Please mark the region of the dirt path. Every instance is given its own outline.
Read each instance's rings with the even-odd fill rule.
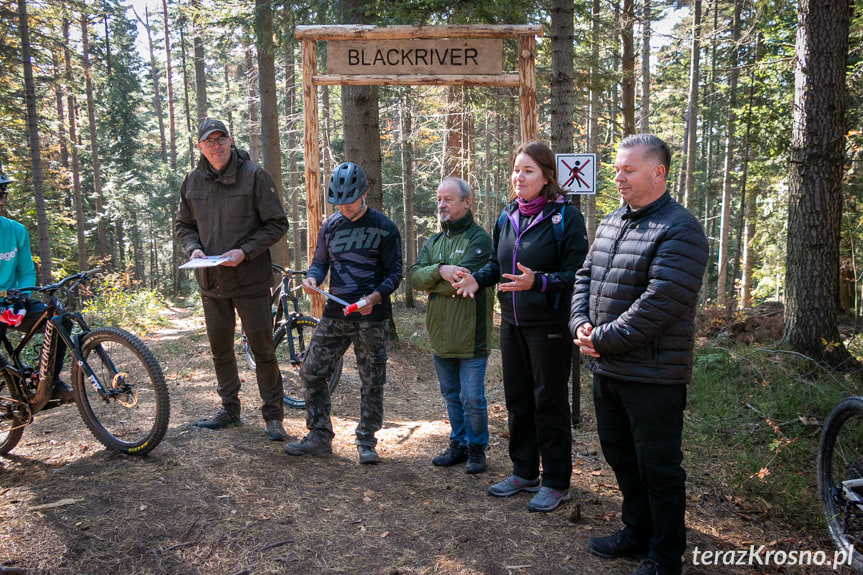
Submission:
[[[352,433],[357,421],[359,383],[351,351],[346,357],[344,376],[334,396],[335,454],[295,459],[282,453],[282,444],[265,440],[253,374],[245,372],[243,426],[216,433],[187,425],[218,407],[206,339],[200,319],[175,313],[171,325],[146,339],[165,368],[172,399],[171,425],[165,440],[148,457],[134,458],[106,451],[88,433],[72,405],[41,414],[9,457],[0,458],[0,570],[19,568],[25,573],[78,574],[264,574],[268,573],[447,574],[629,574],[638,566],[633,560],[603,561],[585,551],[588,538],[619,529],[619,496],[614,478],[598,451],[587,387],[582,393],[584,426],[574,435],[572,501],[550,514],[528,513],[526,494],[502,500],[486,496],[486,487],[510,472],[499,357],[492,357],[487,376],[491,434],[488,473],[468,477],[462,468],[436,469],[429,460],[447,444],[448,426],[429,355],[403,345],[391,348],[385,404],[385,428],[378,434],[382,465],[358,466]],[[713,489],[703,472],[689,469],[689,547],[715,551],[757,548],[831,550],[820,534],[806,535],[751,513],[749,506]],[[689,552],[687,574],[826,573],[831,569],[765,566],[692,566]],[[305,434],[304,413],[289,409],[284,423],[292,439]]]

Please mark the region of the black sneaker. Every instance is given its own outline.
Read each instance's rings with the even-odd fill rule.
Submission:
[[[436,466],[440,466],[447,467],[456,465],[465,461],[468,459],[468,453],[465,446],[461,445],[455,440],[450,440],[449,446],[446,451],[436,456],[432,459],[432,463]]]
[[[467,453],[466,474],[475,474],[484,473],[486,470],[486,445],[468,444],[467,449]]]
[[[638,559],[644,559],[648,552],[648,547],[646,543],[641,543],[630,537],[622,529],[612,534],[604,537],[591,538],[588,542],[588,547],[591,552],[599,557],[608,558],[631,557]]]
[[[360,464],[377,464],[382,460],[376,451],[374,446],[364,445],[358,445],[357,447]]]
[[[274,441],[286,441],[286,432],[281,421],[277,420],[268,420],[266,423],[266,433],[269,440]]]
[[[193,426],[201,427],[214,430],[223,429],[239,425],[241,424],[239,414],[230,413],[221,406],[216,413],[210,418],[204,418],[194,422]]]
[[[650,559],[644,559],[641,563],[636,571],[635,571],[630,575],[683,575],[682,567],[672,568],[668,568],[661,565]]]
[[[52,395],[51,399],[58,401],[62,404],[74,403],[75,399],[74,392],[68,384],[59,379],[55,379],[52,390]]]
[[[284,448],[284,452],[294,456],[300,456],[332,453],[332,447],[331,440],[317,433],[309,432],[301,441],[286,444]]]

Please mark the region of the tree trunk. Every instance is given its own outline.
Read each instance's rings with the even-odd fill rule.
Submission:
[[[331,129],[332,125],[331,114],[332,107],[331,106],[329,86],[321,86],[321,125],[320,134],[322,142],[322,171],[320,181],[322,187],[321,192],[325,198],[328,185],[329,179],[333,169],[334,160],[331,147]],[[325,200],[322,204],[324,208],[324,216],[327,217],[333,212],[334,206]]]
[[[202,9],[200,0],[193,0],[192,4],[194,12],[193,17],[193,43],[196,97],[196,105],[197,125],[204,121],[208,116],[208,108],[206,84],[205,61],[203,42],[203,28],[200,13]]]
[[[161,100],[159,84],[159,77],[156,65],[156,62],[149,19],[149,8],[145,6],[145,19],[143,23],[147,34],[148,46],[150,58],[151,77],[153,82],[154,102],[154,106],[157,118],[160,136],[160,144],[161,158],[164,163],[168,162],[167,148]]]
[[[843,344],[837,326],[840,233],[842,209],[842,188],[845,136],[844,112],[846,57],[848,52],[850,5],[849,0],[800,0],[798,7],[798,25],[795,52],[795,89],[790,168],[786,276],[785,338],[796,351],[838,367],[851,358]]]
[[[45,208],[40,140],[38,128],[38,118],[36,110],[36,99],[31,57],[28,18],[25,0],[18,0],[18,14],[22,61],[24,71],[25,99],[27,126],[35,205],[37,217],[38,239],[40,262],[40,277],[41,283],[48,283],[52,282],[50,244],[48,233],[48,222]]]
[[[91,152],[98,237],[98,247],[101,264],[111,267],[107,260],[108,254],[106,225],[104,218],[101,173],[99,157],[92,83],[90,71],[89,56],[89,43],[88,16],[86,12],[82,12],[81,17],[83,61],[87,101],[90,140]]]
[[[281,153],[274,56],[272,12],[270,8],[270,0],[256,0],[255,13],[256,44],[258,56],[258,80],[261,96],[261,129],[263,144],[263,167],[271,176],[276,186],[278,195],[282,197],[283,187],[281,163]],[[284,236],[270,248],[273,261],[286,268],[290,263],[290,252]]]
[[[69,20],[63,19],[65,74],[65,88],[67,96],[67,103],[69,127],[73,205],[76,219],[77,256],[79,272],[87,269],[87,249],[86,244],[83,200],[81,192],[79,160],[78,155],[78,142],[76,112],[73,84],[73,77],[71,63],[71,51],[69,47]]]
[[[728,309],[728,274],[729,244],[731,221],[732,183],[732,175],[735,170],[734,159],[736,133],[735,129],[736,117],[736,92],[738,76],[740,25],[741,0],[735,0],[732,30],[732,44],[728,93],[729,100],[727,112],[726,127],[726,139],[723,180],[721,218],[720,227],[720,243],[718,253],[717,304],[722,309]]]
[[[54,77],[55,107],[57,115],[58,137],[58,141],[60,152],[60,165],[64,175],[68,174],[69,166],[69,156],[66,132],[66,123],[63,99],[63,72],[60,67],[60,60],[57,48],[51,50],[52,58],[52,68]],[[64,204],[67,208],[71,206],[71,186],[65,188],[64,193]]]
[[[694,192],[695,178],[695,169],[698,116],[698,93],[700,78],[700,47],[701,25],[701,0],[694,0],[692,31],[689,96],[686,117],[685,139],[686,147],[685,185],[683,198],[678,197],[687,208]]]
[[[754,45],[746,116],[745,123],[746,129],[742,146],[743,150],[742,154],[743,164],[742,168],[740,209],[737,228],[738,230],[734,266],[731,277],[736,281],[740,276],[740,287],[739,296],[735,291],[735,301],[740,303],[740,308],[745,309],[749,307],[751,301],[752,263],[748,243],[753,237],[755,230],[755,216],[758,205],[750,199],[758,194],[756,190],[748,191],[748,180],[749,166],[752,155],[751,138],[752,116],[756,78],[754,73],[760,57],[761,35],[756,31]],[[748,263],[750,276],[746,278],[746,269]]]
[[[190,104],[189,95],[189,84],[188,71],[186,59],[186,46],[184,36],[184,29],[180,28],[181,42],[181,50],[183,74],[184,86],[184,105],[188,135],[187,140],[189,148],[189,154],[190,168],[194,169],[196,158],[194,140],[194,133],[192,130],[192,125]]]
[[[574,3],[567,0],[554,0],[552,4],[551,25],[551,53],[552,57],[550,90],[551,94],[551,148],[556,153],[572,153],[574,148],[573,143],[573,42],[574,28],[573,21]],[[580,355],[577,347],[573,346],[571,377],[571,425],[576,426],[581,424],[580,407]]]
[[[463,158],[464,124],[464,87],[451,85],[446,87],[445,92],[446,101],[445,108],[445,132],[443,160],[441,164],[441,179],[452,176],[462,178],[464,174]]]
[[[641,88],[641,101],[639,121],[639,133],[650,133],[649,123],[650,103],[650,48],[651,26],[651,4],[650,0],[643,0],[642,13],[642,42],[641,65],[641,75],[642,79]]]
[[[571,0],[553,0],[551,12],[551,69],[550,90],[551,104],[550,108],[551,118],[551,148],[556,153],[573,153],[573,101],[574,55],[573,44],[574,26],[573,22],[574,4]]]
[[[623,138],[635,133],[634,107],[635,95],[635,86],[634,75],[635,61],[633,43],[633,29],[635,20],[633,0],[623,0],[620,28],[621,48],[621,66],[622,70],[621,81],[621,103],[623,122]]]
[[[600,9],[600,0],[592,0],[591,9],[591,45],[590,96],[588,130],[588,153],[597,153],[597,163],[601,157],[598,149],[599,141],[599,110],[601,105],[600,98],[602,89],[600,80],[601,64],[599,59],[601,38],[599,29]],[[596,194],[587,196],[585,216],[589,244],[594,241],[596,229]]]
[[[177,167],[176,133],[173,94],[172,69],[171,46],[169,32],[167,0],[162,0],[165,43],[166,77],[167,101],[169,116],[169,134],[170,164],[172,171],[176,171]],[[179,276],[179,272],[175,272],[175,291],[176,289],[176,280]]]
[[[258,96],[256,88],[258,75],[256,70],[255,61],[250,47],[247,47],[245,54],[245,65],[246,97],[248,112],[248,122],[247,127],[249,139],[249,152],[252,162],[259,163],[259,131],[260,125],[258,117]]]
[[[300,270],[303,266],[303,249],[300,223],[298,167],[297,160],[298,136],[297,132],[298,116],[296,92],[296,84],[294,43],[290,40],[286,42],[284,67],[285,89],[285,108],[287,117],[286,130],[289,164],[289,182],[290,194],[287,203],[290,207],[292,236],[293,240],[293,269]]]
[[[415,262],[416,244],[414,226],[414,211],[413,200],[415,192],[413,170],[412,112],[412,90],[406,87],[402,104],[400,117],[401,123],[400,129],[401,135],[401,157],[403,172],[403,178],[404,228],[405,232],[404,243],[404,252],[405,258],[404,269],[408,271]],[[405,299],[406,307],[414,309],[414,301],[409,273],[404,273],[404,279]]]

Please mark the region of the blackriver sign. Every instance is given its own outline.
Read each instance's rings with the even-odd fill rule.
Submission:
[[[331,74],[358,74],[405,75],[410,74],[461,75],[474,74],[481,75],[500,74],[502,70],[502,39],[442,39],[438,40],[330,40],[327,45],[327,72]]]

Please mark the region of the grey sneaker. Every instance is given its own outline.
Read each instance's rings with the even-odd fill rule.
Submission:
[[[192,425],[199,427],[216,430],[236,426],[241,424],[239,414],[230,413],[221,406],[216,413],[211,417],[198,420]]]
[[[376,451],[374,446],[362,445],[358,445],[357,447],[360,464],[377,464],[382,460]]]
[[[286,432],[281,421],[277,420],[268,420],[266,423],[266,433],[269,440],[274,441],[286,441]]]
[[[332,453],[332,449],[331,440],[321,436],[320,434],[309,432],[301,441],[286,444],[284,448],[284,452],[294,456],[299,456],[321,454],[327,454]]]
[[[568,491],[561,491],[543,486],[535,496],[531,500],[528,504],[528,510],[532,512],[549,512],[554,510],[560,503],[569,501],[571,497]]]
[[[539,491],[540,485],[539,477],[531,480],[519,477],[515,475],[510,475],[500,482],[489,487],[487,491],[489,495],[497,497],[508,497],[522,491],[533,492]]]

